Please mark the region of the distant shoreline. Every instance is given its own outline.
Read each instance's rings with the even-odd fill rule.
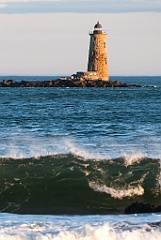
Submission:
[[[75,80],[68,78],[59,78],[55,80],[41,81],[25,81],[23,80],[19,82],[12,79],[8,80],[5,80],[5,79],[1,82],[0,83],[0,87],[10,87],[14,88],[31,87],[63,87],[74,88],[72,87],[82,88],[89,87],[98,88],[102,87],[103,88],[127,87],[134,88],[143,86],[136,84],[130,84],[122,83],[119,81],[109,81],[95,80],[91,80],[73,79]]]

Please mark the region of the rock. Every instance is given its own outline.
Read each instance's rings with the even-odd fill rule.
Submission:
[[[141,202],[135,202],[133,203],[126,208],[124,213],[127,214],[142,213],[148,213],[157,212],[161,212],[161,206],[156,206],[149,204],[145,204]]]
[[[111,81],[93,80],[88,80],[80,78],[75,78],[71,79],[70,77],[68,78],[61,78],[51,81],[26,81],[16,82],[13,80],[2,80],[4,81],[0,83],[0,87],[84,87],[92,87],[96,88],[100,87],[105,88],[114,87],[112,88],[119,87],[142,87],[139,85],[134,84],[132,85],[128,85],[124,83],[122,83],[118,81],[113,82]]]
[[[15,84],[14,80],[10,79],[12,80],[3,80],[3,82],[2,84],[1,82],[2,86],[7,87],[11,87]]]

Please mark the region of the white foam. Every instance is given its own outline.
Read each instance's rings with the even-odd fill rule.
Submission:
[[[20,234],[15,235],[11,235],[6,233],[7,234],[3,233],[5,234],[0,234],[0,240],[27,240],[31,239],[29,238],[24,234],[18,233]],[[36,238],[34,239],[36,240]]]
[[[147,240],[151,239],[156,240],[160,240],[161,234],[160,230],[159,229],[155,229],[149,226],[148,228],[147,226],[137,229],[127,229],[129,230],[116,229],[113,227],[108,223],[105,223],[101,226],[92,226],[88,224],[83,227],[81,227],[71,231],[69,230],[65,230],[65,229],[56,234],[51,233],[53,232],[47,233],[39,231],[34,231],[33,233],[32,229],[31,229],[26,232],[22,232],[18,230],[20,229],[15,228],[15,233],[10,234],[10,232],[0,232],[0,239],[3,240],[137,240]]]
[[[116,199],[121,199],[125,197],[132,197],[136,195],[142,195],[144,194],[144,190],[142,186],[140,185],[139,185],[135,187],[130,187],[127,189],[123,188],[125,189],[116,189],[109,187],[108,187],[105,185],[100,185],[96,184],[93,182],[89,182],[89,186],[95,191],[99,192],[103,192],[107,194],[112,195],[110,196]]]
[[[125,166],[133,165],[134,163],[138,163],[143,160],[143,159],[147,157],[148,156],[144,153],[137,151],[135,151],[131,153],[123,153],[124,160],[125,164]]]
[[[96,227],[86,226],[86,227],[83,232],[79,233],[71,232],[67,232],[61,233],[56,237],[52,238],[55,240],[137,240],[148,240],[150,239],[159,240],[161,235],[160,236],[161,233],[158,231],[155,232],[151,231],[139,230],[119,232],[117,232],[108,224],[104,224],[104,225],[100,227]]]

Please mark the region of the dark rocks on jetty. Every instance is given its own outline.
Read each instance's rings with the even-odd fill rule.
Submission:
[[[156,206],[149,204],[145,204],[141,202],[134,202],[125,209],[125,214],[143,213],[148,213],[161,212],[161,206]]]
[[[81,87],[79,88],[90,87],[98,88],[100,87],[104,88],[117,87],[131,87],[133,88],[142,86],[135,84],[127,85],[126,83],[122,83],[118,81],[113,81],[115,82],[110,81],[94,80],[88,80],[76,79],[64,78],[60,78],[52,81],[25,81],[17,82],[11,79],[12,80],[3,80],[3,82],[0,82],[0,87],[71,87],[69,88],[76,87]]]

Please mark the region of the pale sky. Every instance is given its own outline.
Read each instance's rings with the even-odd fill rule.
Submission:
[[[161,0],[44,0],[0,0],[0,75],[70,75],[78,71],[87,71],[87,65],[89,42],[89,31],[92,31],[94,26],[98,20],[102,23],[103,29],[107,31],[107,47],[109,70],[110,76],[119,76],[124,75],[139,76],[144,75],[161,76]]]

